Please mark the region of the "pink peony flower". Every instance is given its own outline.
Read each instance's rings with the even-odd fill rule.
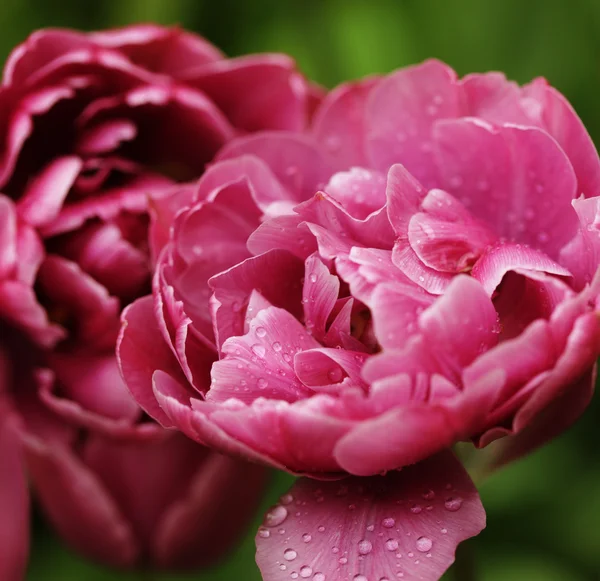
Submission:
[[[459,78],[442,63],[431,61],[386,76],[342,86],[326,96],[308,133],[262,132],[230,142],[195,187],[160,202],[150,237],[158,255],[152,295],[138,300],[125,310],[118,352],[123,376],[137,402],[156,420],[214,448],[317,479],[359,476],[329,485],[304,479],[269,513],[257,538],[257,561],[266,581],[288,579],[290,575],[320,580],[406,578],[438,579],[453,560],[457,543],[483,529],[485,516],[472,482],[448,449],[458,441],[473,441],[479,448],[506,436],[497,464],[528,452],[570,426],[591,399],[600,344],[600,162],[589,136],[566,100],[540,78],[521,88],[495,73]]]
[[[0,92],[0,347],[10,349],[10,358],[18,360],[29,380],[7,380],[6,391],[25,421],[24,434],[31,479],[47,513],[67,540],[84,553],[117,565],[148,563],[167,568],[199,563],[218,557],[245,524],[246,514],[256,506],[265,471],[195,448],[181,437],[163,434],[146,416],[129,394],[121,378],[114,354],[121,308],[149,291],[152,263],[147,233],[151,206],[183,182],[199,177],[220,147],[233,138],[261,129],[297,131],[304,129],[319,98],[287,56],[271,54],[228,59],[202,38],[176,28],[141,25],[89,34],[66,30],[41,30],[14,49],[5,66]],[[233,485],[244,506],[239,505],[240,526],[225,533],[212,521],[214,508]],[[12,433],[2,420],[0,427],[2,462],[16,463],[6,448]],[[153,486],[141,481],[139,504],[130,503],[127,496],[138,478],[152,478]],[[173,471],[155,482],[155,467]],[[19,351],[15,355],[12,336],[19,336]],[[241,480],[248,488],[246,495],[238,492]],[[47,434],[60,433],[56,441]],[[188,530],[191,538],[179,538]]]

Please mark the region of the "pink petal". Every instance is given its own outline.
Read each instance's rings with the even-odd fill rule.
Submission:
[[[523,246],[519,244],[502,244],[494,247],[487,251],[474,266],[471,273],[473,277],[478,280],[490,296],[497,289],[505,275],[512,270],[523,272],[529,271],[539,272],[562,276],[570,276],[569,271],[552,260],[547,255],[528,246]]]
[[[574,286],[578,291],[587,283],[591,282],[600,264],[600,196],[594,198],[573,200],[572,204],[579,218],[579,230],[573,239],[561,250],[559,260],[560,264],[565,265],[574,276]]]
[[[88,557],[113,566],[122,567],[132,566],[136,560],[140,550],[129,524],[108,492],[94,474],[65,446],[57,442],[53,442],[49,445],[41,440],[29,435],[25,440],[27,464],[32,483],[45,513],[60,536],[78,552]]]
[[[210,565],[219,560],[239,542],[255,513],[267,483],[268,472],[263,467],[216,454],[212,452],[190,481],[186,491],[175,499],[163,514],[157,526],[151,551],[153,561],[162,568],[194,568]]]
[[[60,385],[61,397],[73,400],[88,410],[95,413],[115,419],[125,419],[133,422],[140,414],[139,408],[127,390],[120,376],[115,357],[112,353],[105,355],[71,352],[69,353],[54,353],[49,356],[48,366],[53,370]]]
[[[436,151],[443,188],[456,195],[475,217],[487,224],[500,237],[530,245],[555,257],[562,246],[576,233],[576,217],[569,207],[577,192],[576,178],[569,159],[548,134],[536,128],[516,126],[494,128],[476,120],[443,121],[436,125],[435,134]]]
[[[272,129],[278,130],[301,131],[305,128],[308,118],[308,87],[306,81],[297,71],[294,61],[285,55],[275,54],[262,54],[223,60],[185,75],[187,83],[207,94],[227,116],[235,126],[249,132]]]
[[[372,90],[367,107],[367,144],[368,156],[373,167],[381,171],[386,171],[395,163],[401,163],[413,175],[428,188],[440,185],[433,153],[432,130],[438,119],[460,117],[464,112],[459,88],[454,71],[439,61],[430,60],[418,65],[402,69],[386,77]]]
[[[250,258],[230,269],[213,277],[209,282],[214,291],[215,305],[213,314],[217,344],[221,345],[228,337],[244,335],[245,308],[253,290],[258,291],[272,305],[285,308],[294,315],[300,317],[302,313],[302,287],[301,280],[304,275],[304,263],[286,251],[274,250],[258,256]]]
[[[325,192],[331,196],[353,217],[364,221],[369,215],[385,206],[386,200],[386,180],[384,174],[361,168],[353,167],[348,171],[335,173],[324,188]]]
[[[29,496],[21,445],[15,418],[8,415],[5,410],[0,410],[0,468],[2,475],[0,479],[0,511],[3,516],[0,520],[0,578],[6,581],[20,581],[24,579],[29,549]]]
[[[299,215],[293,214],[279,216],[263,221],[247,240],[247,247],[252,254],[257,255],[276,249],[285,250],[304,260],[318,249],[315,238]]]
[[[455,547],[462,541],[479,533],[485,527],[485,513],[473,484],[459,462],[448,452],[398,472],[390,472],[385,477],[351,478],[338,482],[319,482],[306,479],[300,480],[267,515],[257,535],[257,563],[265,581],[286,581],[290,578],[309,578],[318,581],[348,579],[356,581],[394,579],[401,576],[406,579],[438,580],[454,560]],[[304,508],[296,515],[296,501]]]
[[[66,336],[65,330],[60,326],[50,322],[46,312],[40,304],[32,287],[21,282],[5,281],[0,284],[0,313],[3,319],[21,329],[37,343],[49,347],[54,345]]]
[[[313,254],[306,261],[303,294],[304,316],[305,326],[317,341],[322,341],[326,331],[326,325],[338,298],[340,283],[337,276],[330,274],[329,270],[323,263],[318,256]]]
[[[526,98],[538,100],[542,108],[541,115],[541,124],[559,144],[569,158],[574,168],[578,183],[577,194],[584,193],[588,198],[600,190],[600,162],[594,145],[582,122],[564,96],[544,81],[534,81],[529,85],[523,88],[523,92]]]
[[[465,272],[473,265],[486,248],[495,242],[496,237],[485,225],[473,218],[463,205],[451,195],[441,190],[434,189],[429,192],[422,202],[422,210],[411,217],[408,228],[408,237],[410,245],[420,259],[425,265],[438,271],[456,273]]]
[[[17,262],[17,217],[13,202],[6,196],[0,194],[0,278],[12,278]]]
[[[146,296],[134,302],[123,311],[122,318],[122,326],[117,345],[117,358],[121,373],[128,388],[139,405],[152,417],[166,427],[172,427],[172,422],[159,405],[153,392],[152,377],[156,369],[161,369],[184,381],[178,364],[171,351],[163,339],[155,319],[155,313],[151,296]]]
[[[296,378],[293,365],[294,355],[300,351],[319,347],[319,343],[309,335],[300,322],[285,310],[273,307],[269,307],[259,312],[251,322],[248,333],[241,337],[230,337],[222,346],[223,358],[214,364],[211,372],[212,382],[207,397],[208,401],[221,402],[234,398],[250,403],[259,396],[277,400],[292,402],[307,396],[312,392]]]
[[[413,214],[417,212],[427,192],[423,186],[411,175],[403,165],[395,164],[390,167],[387,178],[387,185],[386,192],[388,217],[396,235],[403,240],[407,240],[408,232],[409,222]]]
[[[366,139],[365,114],[367,100],[374,87],[380,82],[379,78],[371,78],[362,81],[341,85],[329,92],[317,110],[313,122],[313,132],[317,140],[324,145],[331,157],[343,168],[349,168],[353,166],[368,167],[368,163],[365,148]]]
[[[431,294],[443,294],[454,277],[452,273],[438,271],[424,264],[410,245],[402,240],[398,240],[394,246],[392,254],[392,260],[394,265],[405,277]]]
[[[124,143],[133,141],[137,135],[137,127],[132,121],[125,119],[108,119],[90,127],[85,130],[79,135],[75,150],[82,155],[86,156],[107,154],[117,149]]]
[[[176,78],[186,74],[192,69],[212,64],[224,58],[219,50],[203,38],[176,27],[163,27],[150,24],[139,24],[130,26],[92,33],[87,37],[95,43],[108,48],[116,49],[138,65],[159,73],[163,73]]]
[[[285,132],[267,131],[236,139],[228,143],[219,153],[216,159],[221,160],[234,158],[246,154],[253,155],[263,160],[267,164],[279,181],[286,189],[294,194],[295,199],[299,202],[306,200],[313,196],[318,190],[322,188],[334,171],[331,163],[314,140],[308,136]]]

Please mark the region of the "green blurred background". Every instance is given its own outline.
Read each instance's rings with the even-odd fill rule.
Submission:
[[[2,58],[33,29],[48,26],[65,26],[91,30],[143,21],[182,25],[201,33],[231,55],[263,51],[284,51],[294,56],[305,73],[326,86],[374,72],[385,72],[435,55],[452,65],[460,74],[495,69],[522,83],[536,76],[545,76],[572,101],[597,143],[600,138],[600,0],[296,0],[0,0],[0,54]],[[541,451],[493,476],[479,487],[488,513],[488,529],[472,542],[479,581],[600,581],[600,457],[596,430],[600,422],[600,403],[595,402],[576,427]],[[104,570],[75,558],[37,522],[29,581],[82,581],[131,580],[140,578]],[[222,568],[199,575],[151,577],[158,580],[260,581],[253,559],[254,548],[252,532],[241,549]],[[277,476],[265,505],[272,503],[292,481],[286,475]]]

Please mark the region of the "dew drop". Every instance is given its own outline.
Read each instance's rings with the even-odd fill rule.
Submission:
[[[314,581],[325,581],[325,576],[323,573],[319,572],[316,572],[313,578]]]
[[[328,376],[329,380],[333,383],[339,383],[343,378],[343,373],[341,369],[339,368],[335,368],[328,371]]]
[[[298,573],[295,571],[293,571],[290,575],[291,578],[293,579],[297,579],[298,577]]]
[[[289,494],[284,494],[280,499],[281,504],[286,505],[288,505],[292,503],[293,501],[294,500],[292,495],[288,493]]]
[[[270,531],[264,528],[260,528],[258,532],[259,536],[262,538],[269,538],[270,536]]]
[[[407,554],[409,558],[410,558],[414,557],[414,553],[410,552]]]
[[[423,536],[422,536],[417,539],[416,544],[417,550],[424,553],[428,552],[432,547],[433,543],[431,539],[427,537]]]
[[[385,546],[388,551],[394,551],[398,549],[399,544],[397,540],[395,539],[391,539],[391,538],[386,541]]]
[[[315,273],[311,273],[309,277],[310,282],[312,283],[316,283],[317,281],[317,275]]]
[[[432,490],[430,489],[428,490],[422,494],[422,497],[426,500],[432,500],[435,496],[435,492]]]
[[[445,501],[444,505],[447,510],[451,512],[455,512],[459,510],[460,510],[461,507],[463,502],[462,498],[458,497],[450,497]]]
[[[304,534],[303,534],[302,538],[305,543],[309,543],[312,539],[312,537],[310,534],[306,533]]]
[[[440,532],[442,533],[440,534],[447,534],[448,530],[446,528],[442,528]]]
[[[254,354],[259,357],[262,358],[266,355],[266,350],[264,346],[259,344],[254,344],[251,349]]]
[[[375,526],[372,524],[366,527],[366,529],[367,531],[372,532],[374,531]]]
[[[265,328],[263,327],[258,327],[256,330],[256,335],[261,338],[266,336],[267,332]]]
[[[379,581],[389,581],[389,578],[385,577],[381,577]]]
[[[358,574],[353,577],[353,581],[368,581],[367,577],[361,574]]]
[[[288,511],[284,507],[280,505],[276,505],[267,512],[264,520],[264,524],[269,527],[273,527],[278,526],[284,522],[288,515]]]
[[[384,518],[382,522],[382,526],[386,528],[393,528],[395,525],[395,519],[390,517],[386,518]]]
[[[300,570],[300,577],[305,578],[307,578],[311,576],[313,572],[312,568],[309,566],[302,566]]]
[[[272,345],[273,350],[277,352],[279,352],[282,350],[282,346],[281,343],[277,342],[274,342]]]
[[[370,541],[366,540],[361,540],[358,544],[358,550],[359,554],[364,555],[371,553],[372,549],[372,545]]]
[[[347,564],[348,560],[346,557],[340,557],[338,561],[341,565],[343,565]]]
[[[280,570],[283,571],[287,570],[287,566],[285,564],[281,564],[279,567]]]
[[[268,386],[268,382],[263,378],[259,378],[257,382],[259,389],[264,389]]]
[[[291,561],[295,560],[297,556],[297,552],[294,550],[290,548],[291,549],[286,549],[284,552],[284,557],[287,561]]]
[[[322,525],[320,526],[319,526],[317,530],[322,533],[323,532],[325,531],[325,527]]]
[[[423,283],[424,281],[425,283],[425,277],[421,275],[421,276],[418,277],[419,282]]]
[[[416,504],[415,504],[411,506],[410,511],[414,514],[418,514],[422,511],[422,507],[420,505]]]

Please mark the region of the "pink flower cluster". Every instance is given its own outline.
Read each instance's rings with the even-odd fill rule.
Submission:
[[[1,466],[0,579],[20,581],[27,558],[27,476],[44,511],[62,538],[82,554],[113,566],[179,569],[211,564],[232,546],[247,525],[263,493],[267,470],[200,447],[180,434],[166,431],[150,419],[131,397],[119,373],[115,353],[121,309],[149,291],[154,259],[148,243],[149,214],[154,204],[187,181],[197,179],[220,148],[232,139],[259,129],[303,131],[319,95],[296,70],[293,61],[284,55],[257,55],[228,60],[206,40],[179,29],[144,25],[88,34],[65,30],[39,30],[13,51],[6,64],[0,88],[0,457]],[[236,516],[235,523],[221,524],[228,513]]]
[[[486,517],[474,484],[450,449],[458,442],[472,442],[478,449],[500,439],[493,462],[497,466],[531,451],[572,425],[591,399],[600,344],[600,159],[584,127],[564,97],[540,78],[521,88],[496,72],[462,78],[436,60],[336,88],[323,97],[284,55],[265,55],[226,59],[204,40],[177,29],[137,26],[103,33],[39,31],[14,51],[5,68],[0,94],[0,458],[0,504],[11,517],[0,523],[0,535],[13,541],[0,547],[0,578],[20,581],[26,557],[26,475],[55,530],[80,553],[115,566],[171,568],[202,566],[223,554],[239,536],[264,490],[265,464],[303,477],[267,514],[257,536],[257,562],[266,581],[308,578],[317,581],[411,579],[437,580],[453,561],[457,544],[483,529]]]

